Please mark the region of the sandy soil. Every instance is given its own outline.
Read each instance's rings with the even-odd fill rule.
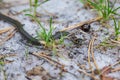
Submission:
[[[93,78],[88,75],[84,74],[86,71],[86,73],[92,75],[91,70],[96,70],[96,66],[94,65],[94,61],[92,58],[92,54],[90,54],[91,64],[92,68],[90,70],[90,66],[88,62],[88,47],[89,43],[94,37],[96,34],[96,38],[93,44],[94,44],[94,50],[93,48],[94,56],[97,65],[100,70],[107,66],[112,65],[119,61],[120,61],[120,44],[114,46],[116,47],[112,47],[99,46],[100,43],[104,41],[107,38],[114,33],[114,25],[112,19],[108,22],[110,25],[109,29],[106,24],[105,26],[104,26],[97,21],[90,24],[91,27],[89,32],[85,32],[85,33],[79,28],[71,30],[68,30],[69,33],[73,34],[74,37],[70,36],[70,39],[65,39],[65,44],[63,44],[57,45],[56,54],[53,50],[45,49],[41,49],[41,45],[36,47],[35,45],[29,46],[24,43],[27,43],[25,39],[23,38],[19,32],[16,32],[14,36],[1,45],[0,46],[0,56],[5,56],[4,58],[0,58],[0,60],[6,63],[0,66],[1,69],[0,74],[0,80],[90,80]],[[45,25],[45,28],[48,29],[50,16],[52,16],[54,21],[53,25],[55,28],[55,32],[53,32],[53,34],[57,31],[64,29],[66,27],[74,25],[74,24],[93,19],[93,18],[97,17],[96,12],[90,9],[85,9],[83,4],[78,0],[51,0],[41,5],[37,10],[37,11],[40,15],[40,19],[43,25]],[[18,0],[16,0],[18,4],[17,6],[15,2],[11,2],[15,0],[10,0],[7,2],[7,0],[6,1],[7,3],[12,4],[9,8],[1,7],[0,12],[6,14],[11,17],[19,21],[23,24],[24,24],[23,28],[30,34],[35,37],[36,36],[36,32],[39,28],[39,27],[36,23],[31,21],[31,19],[27,16],[24,15],[30,12],[21,12],[24,10],[29,8],[29,2],[26,0],[22,1]],[[117,72],[113,72],[106,75],[112,77],[118,80],[120,79],[120,73],[118,70]],[[0,29],[2,29],[7,27],[11,27],[13,26],[7,23],[8,22],[0,21]],[[75,38],[80,39],[82,43],[75,43]],[[6,32],[5,34],[0,35],[0,39],[6,36]],[[120,67],[119,63],[118,65],[112,67],[112,68],[116,68]],[[96,73],[94,76],[99,79],[98,75]],[[115,5],[118,6],[119,2]],[[33,53],[34,54],[29,54],[29,53]],[[106,80],[108,79],[104,79],[102,80]],[[111,80],[113,79],[109,79],[107,80]],[[6,5],[9,6],[8,4]]]

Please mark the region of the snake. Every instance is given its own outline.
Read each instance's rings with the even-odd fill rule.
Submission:
[[[1,13],[0,14],[0,20],[2,20],[7,22],[17,28],[18,31],[28,40],[31,44],[38,45],[42,45],[42,43],[39,43],[41,42],[37,39],[33,37],[27,32],[23,29],[23,24],[22,24],[18,21],[12,18],[5,15]]]
[[[34,45],[39,45],[40,46],[44,44],[41,43],[39,43],[41,42],[37,39],[33,37],[27,32],[23,29],[23,23],[22,25],[19,21],[12,18],[1,13],[0,14],[0,20],[6,21],[7,22],[17,28],[17,29],[29,42]],[[57,31],[55,35],[52,35],[53,40],[54,39],[58,39],[62,36],[65,36],[69,34],[68,32],[62,32],[58,31],[58,33]]]

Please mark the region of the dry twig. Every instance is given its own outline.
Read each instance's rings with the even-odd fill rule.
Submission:
[[[94,76],[84,71],[79,69],[78,71],[83,73],[88,76],[94,79],[95,80],[100,80],[98,79]]]
[[[95,66],[98,71],[99,71],[99,70],[98,66],[94,57],[93,46],[95,38],[96,37],[93,37],[89,44],[88,49],[88,63],[90,67],[90,69],[92,72],[92,73],[93,74],[89,74],[89,77],[91,75],[92,78],[95,78],[94,73],[94,71],[92,69],[92,67],[90,59],[90,52],[92,54],[92,58]]]
[[[99,70],[98,66],[94,57],[93,46],[95,38],[94,36],[91,43],[91,48],[92,58],[94,62],[94,64],[97,70],[99,71]]]
[[[86,24],[90,24],[91,23],[99,20],[103,18],[101,17],[95,17],[97,18],[93,18],[93,19],[82,22],[79,23],[69,27],[65,28],[62,30],[60,31],[64,31],[74,29],[82,26]]]
[[[1,40],[0,45],[1,45],[6,41],[13,37],[13,36],[16,32],[14,27],[11,32],[10,31],[6,38],[2,39],[2,42]]]
[[[0,44],[1,46],[4,42],[5,44],[5,41],[9,40],[11,37],[12,39],[12,37],[15,33],[14,31],[13,33],[9,34],[7,38],[6,36],[5,40],[4,38],[2,42],[0,42]]]
[[[120,61],[119,61],[114,64],[109,66],[100,73],[99,75],[101,75],[109,69],[114,66],[118,64],[120,64]]]
[[[111,40],[113,43],[120,44],[120,41],[116,41],[112,39]]]
[[[90,57],[91,49],[92,39],[89,43],[88,50],[88,63],[91,71],[93,71],[92,68]]]
[[[6,27],[8,28],[0,29],[0,34],[10,31],[10,30],[14,28],[12,27]]]
[[[7,57],[16,56],[16,54],[0,54],[0,59]]]
[[[47,55],[42,52],[43,53],[34,53],[36,52],[32,53],[32,55],[34,55],[38,57],[40,57],[46,60],[53,65],[59,67],[60,68],[64,68],[62,67],[66,66],[52,59]]]
[[[119,67],[117,68],[116,68],[110,71],[113,72],[120,71],[120,67]]]

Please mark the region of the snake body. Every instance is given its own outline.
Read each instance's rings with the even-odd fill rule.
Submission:
[[[0,14],[0,19],[9,23],[18,29],[19,32],[31,43],[35,45],[42,45],[39,41],[38,39],[34,38],[28,33],[23,29],[23,24],[22,24],[18,21],[5,15],[1,13]]]

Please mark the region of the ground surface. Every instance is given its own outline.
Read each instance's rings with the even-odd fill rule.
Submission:
[[[66,46],[62,44],[57,46],[59,47],[56,49],[56,53],[52,50],[44,49],[40,49],[40,47],[36,48],[36,46],[29,46],[25,44],[25,40],[18,31],[15,34],[11,39],[7,40],[4,44],[0,45],[0,52],[1,56],[5,55],[12,55],[4,58],[5,64],[1,67],[0,76],[0,80],[89,80],[92,78],[82,72],[87,72],[91,74],[90,68],[87,57],[88,57],[88,47],[90,40],[94,37],[92,36],[96,36],[96,38],[94,42],[94,54],[95,60],[99,69],[103,69],[103,67],[114,64],[115,63],[119,61],[120,61],[120,48],[119,44],[112,48],[108,47],[99,46],[100,42],[106,41],[105,40],[105,39],[114,33],[113,23],[114,22],[110,21],[111,28],[107,28],[107,26],[103,26],[98,22],[94,22],[90,24],[91,28],[89,32],[85,33],[79,29],[69,30],[67,31],[69,32],[82,41],[80,44],[74,42],[74,38],[72,37],[73,40],[69,39],[66,39],[65,42]],[[54,21],[53,26],[56,27],[55,31],[58,31],[64,29],[64,28],[75,24],[78,23],[89,20],[96,17],[96,13],[89,9],[85,9],[83,4],[78,0],[50,0],[42,5],[42,6],[38,8],[37,12],[40,13],[40,17],[39,17],[44,25],[45,25],[46,29],[48,29],[49,22],[48,21],[51,15],[52,16]],[[0,12],[1,12],[8,15],[13,18],[19,21],[23,24],[26,24],[23,26],[26,31],[33,36],[36,36],[36,30],[39,29],[38,25],[34,22],[32,22],[28,16],[24,15],[28,12],[20,12],[22,11],[29,8],[28,1],[26,0],[22,1],[18,0],[14,0],[17,1],[18,2],[12,2],[13,0],[9,0],[7,5],[3,5],[7,7],[1,7]],[[118,70],[117,72],[111,73],[107,75],[115,78],[118,80],[120,79],[120,73]],[[5,22],[1,21],[0,22],[0,29],[2,29],[6,27],[11,27],[11,25]],[[96,68],[93,63],[94,60],[91,59],[92,68],[94,71]],[[33,53],[38,56],[37,57],[33,55],[27,53],[29,53],[29,52]],[[48,56],[51,54],[58,54],[57,56]],[[2,34],[1,37],[5,37],[5,34]],[[118,65],[114,67],[120,67],[120,65]],[[66,68],[66,72],[62,70]],[[90,55],[90,58],[92,59],[92,55]],[[61,65],[65,67],[61,67],[61,66]],[[15,4],[18,3],[18,5]],[[12,6],[9,5],[12,4]],[[117,5],[120,3],[116,4]]]

